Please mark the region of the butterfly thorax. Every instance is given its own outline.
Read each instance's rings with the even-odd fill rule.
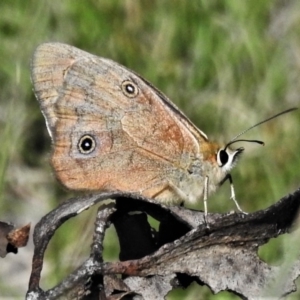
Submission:
[[[185,195],[185,201],[189,203],[194,203],[203,199],[204,191],[208,196],[211,194],[220,186],[220,184],[225,177],[235,165],[240,154],[244,150],[241,148],[234,150],[216,143],[207,141],[206,143],[201,143],[200,148],[199,155],[192,159],[190,163],[178,185],[178,187],[182,194]],[[221,161],[220,154],[224,150],[228,158],[224,161]]]

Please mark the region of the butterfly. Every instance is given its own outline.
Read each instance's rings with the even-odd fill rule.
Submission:
[[[224,145],[210,141],[204,132],[199,129],[160,91],[139,75],[114,61],[96,56],[69,45],[58,43],[44,43],[37,48],[32,59],[31,74],[35,94],[40,104],[53,145],[53,151],[51,161],[57,179],[68,189],[90,191],[118,191],[138,194],[164,204],[177,205],[183,203],[194,203],[204,198],[205,215],[207,212],[206,199],[223,183],[229,179],[231,186],[231,197],[236,204],[238,210],[242,211],[236,200],[230,171],[236,164],[244,148],[231,149],[231,145],[237,141],[263,142],[255,140],[239,140],[237,137],[254,127],[284,113],[294,110],[293,108],[280,113],[249,128]]]

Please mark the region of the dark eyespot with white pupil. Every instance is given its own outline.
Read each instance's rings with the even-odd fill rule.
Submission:
[[[95,138],[93,136],[89,135],[83,135],[80,139],[78,143],[78,148],[80,152],[80,153],[84,154],[88,154],[94,151],[94,150],[96,146]]]
[[[225,150],[221,149],[218,153],[218,162],[220,166],[224,166],[228,161],[229,160],[229,156],[227,152]]]
[[[121,83],[123,84],[121,85],[123,94],[128,97],[131,98],[137,97],[139,90],[136,84],[131,81],[127,80]]]

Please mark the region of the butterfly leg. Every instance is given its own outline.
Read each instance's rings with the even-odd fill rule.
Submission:
[[[175,193],[181,201],[179,204],[181,206],[183,206],[185,202],[189,202],[188,196],[179,188],[171,182],[168,181],[167,186],[167,188]]]
[[[151,198],[160,199],[160,203],[161,202],[165,204],[173,204],[182,206],[184,202],[194,202],[190,200],[187,194],[185,193],[179,188],[176,185],[169,181],[168,181],[161,185],[160,186],[159,191],[154,194],[151,195]],[[207,176],[205,177],[204,196],[204,221],[206,225],[207,228],[209,228],[207,220],[207,205],[208,191],[208,187],[209,177]],[[164,199],[163,201],[161,200]]]
[[[207,228],[209,228],[209,226],[207,220],[207,215],[208,213],[207,206],[208,192],[209,178],[208,176],[205,176],[204,189],[203,193],[204,207],[204,220]]]
[[[179,188],[176,185],[169,181],[164,182],[163,184],[159,183],[159,187],[154,194],[150,194],[150,198],[160,199],[160,202],[164,204],[171,205],[176,205],[183,206],[185,202],[189,202],[188,196]]]
[[[236,199],[235,192],[234,188],[233,181],[231,174],[227,174],[223,180],[221,181],[220,185],[221,185],[227,180],[229,180],[230,184],[231,193],[230,200],[231,198],[234,202],[237,208],[240,212],[244,214],[248,214],[248,213],[242,210],[238,203]]]
[[[204,198],[204,222],[207,228],[209,228],[209,225],[207,221],[207,216],[208,212],[207,207],[208,191],[209,177],[207,176],[205,177],[204,190],[204,194],[203,192]],[[185,201],[189,202],[188,196],[180,189],[172,183],[170,182],[168,182],[168,188],[173,190],[177,195],[180,199],[183,199],[183,203]]]

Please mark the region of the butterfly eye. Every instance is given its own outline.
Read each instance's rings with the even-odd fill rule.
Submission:
[[[78,143],[78,148],[80,152],[80,153],[84,154],[88,154],[94,151],[95,147],[96,147],[96,143],[94,137],[90,135],[85,135],[81,137]]]
[[[127,81],[122,82],[122,91],[124,95],[130,98],[133,98],[137,96],[139,91],[137,85],[130,81],[126,80]]]
[[[217,155],[217,162],[220,167],[224,166],[228,161],[229,160],[229,156],[227,152],[225,152],[227,151],[222,149],[220,150],[219,151]]]

